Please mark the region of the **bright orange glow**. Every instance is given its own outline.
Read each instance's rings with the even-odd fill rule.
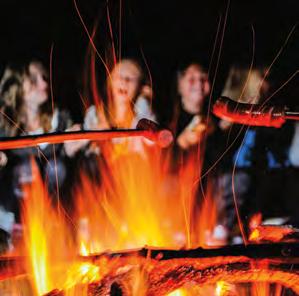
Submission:
[[[256,213],[258,214],[253,215],[250,220],[249,224],[249,228],[252,230],[256,229],[258,226],[262,224],[262,214],[260,213]]]
[[[77,186],[75,193],[77,206],[75,215],[78,226],[77,238],[80,254],[85,255],[101,252],[107,249],[114,250],[121,250],[142,247],[146,245],[165,248],[197,247],[206,245],[207,239],[207,231],[212,231],[216,221],[216,208],[209,191],[199,209],[195,207],[196,200],[195,179],[197,169],[191,161],[185,166],[179,176],[172,175],[165,169],[161,169],[161,152],[155,147],[143,147],[143,139],[139,138],[121,141],[105,148],[105,153],[108,164],[102,160],[99,161],[99,170],[101,174],[101,184],[96,183],[82,173],[81,178],[81,186]],[[148,154],[141,152],[130,152],[133,144],[150,150]]]
[[[282,241],[284,237],[293,233],[294,233],[294,229],[291,228],[286,226],[276,226],[266,225],[262,225],[254,229],[250,235],[249,240],[253,242],[259,242],[266,241],[277,242]]]
[[[235,295],[236,294],[236,290],[235,286],[224,281],[218,281],[216,284],[215,292],[215,296]]]
[[[205,296],[209,295],[214,296],[222,296],[226,295],[227,296],[227,294],[217,294],[217,291],[225,291],[223,290],[219,290],[218,283],[220,283],[219,281],[217,284],[215,289],[215,285],[198,285],[194,282],[191,281],[191,282],[185,285],[181,288],[175,290],[167,294],[166,296]]]
[[[163,195],[159,181],[151,170],[150,165],[141,158],[131,156],[129,160],[121,156],[120,159],[116,159],[113,168],[113,180],[104,179],[102,186],[98,186],[90,181],[86,176],[82,175],[82,187],[78,189],[77,194],[79,233],[78,236],[80,243],[84,242],[85,248],[91,252],[100,252],[106,249],[112,249],[114,250],[141,247],[148,245],[160,247],[175,247],[174,237],[175,229],[171,224],[171,216],[180,214],[178,210],[166,212],[167,204],[167,199]]]
[[[106,255],[98,257],[93,263],[79,261],[75,254],[86,256],[106,250],[121,250],[140,247],[147,245],[164,248],[176,249],[190,247],[205,246],[209,239],[217,219],[215,204],[212,199],[212,187],[208,186],[208,190],[199,210],[193,213],[192,206],[195,201],[195,195],[185,184],[194,185],[192,166],[186,166],[178,179],[160,168],[160,155],[154,148],[150,155],[128,153],[127,150],[113,148],[109,151],[111,158],[107,158],[109,165],[101,159],[98,166],[106,173],[102,174],[101,183],[96,183],[82,173],[81,178],[81,186],[76,189],[76,210],[74,219],[77,223],[75,228],[68,227],[61,208],[51,201],[41,179],[36,165],[32,163],[34,181],[23,189],[26,195],[23,212],[24,218],[26,244],[30,260],[29,269],[35,278],[36,294],[41,295],[55,289],[64,290],[67,295],[88,295],[87,283],[100,283],[103,278],[112,277],[126,278],[128,272],[132,278],[128,284],[134,295],[158,295],[177,296],[214,295],[218,296],[236,295],[236,285],[253,281],[252,295],[258,290],[264,295],[269,295],[269,282],[277,282],[298,290],[299,282],[297,275],[290,273],[268,270],[268,260],[260,261],[251,261],[247,257],[231,258],[224,257],[193,259],[155,260],[133,256],[129,258],[112,258]],[[233,262],[250,263],[250,269],[229,271],[222,267],[214,270],[213,277],[204,278],[200,273],[193,272],[211,268],[220,264],[224,266]],[[173,275],[183,266],[187,276],[170,278],[163,282],[164,274]],[[166,178],[174,178],[173,186],[164,188]],[[76,230],[76,239],[71,240],[73,228]],[[127,141],[119,145],[128,145]],[[258,230],[260,225],[253,230]],[[262,284],[256,284],[259,280]]]
[[[251,259],[241,255],[198,258],[194,257],[170,259],[166,257],[171,251],[160,252],[155,258],[150,257],[155,248],[178,250],[195,248],[200,246],[205,248],[218,246],[223,243],[214,238],[214,231],[217,224],[217,197],[214,189],[209,180],[200,180],[204,151],[202,145],[187,158],[182,157],[179,168],[173,172],[170,153],[162,150],[142,137],[148,135],[148,131],[135,130],[130,134],[139,137],[129,138],[126,131],[114,130],[108,133],[101,131],[86,132],[78,131],[52,135],[36,135],[0,142],[0,149],[18,148],[37,145],[44,142],[55,144],[60,142],[84,139],[97,142],[87,149],[100,151],[97,165],[101,181],[92,179],[87,173],[80,172],[80,181],[74,189],[74,213],[66,218],[64,211],[55,198],[49,196],[36,164],[32,161],[33,182],[23,187],[25,198],[22,213],[28,274],[22,275],[28,287],[26,291],[22,288],[13,287],[13,292],[7,295],[43,295],[52,291],[62,291],[64,296],[110,295],[111,284],[125,283],[128,292],[123,295],[143,296],[147,295],[164,296],[222,296],[243,295],[236,287],[243,284],[248,285],[251,295],[270,295],[270,282],[275,282],[293,289],[299,294],[299,274],[290,270],[279,270],[280,264],[289,263],[287,258],[270,258],[263,260]],[[130,128],[134,117],[134,109],[127,110],[124,120],[117,122],[115,118],[117,106],[108,93],[113,78],[110,72],[111,65],[106,64],[94,44],[96,29],[90,35],[74,0],[76,10],[90,41],[90,75],[86,77],[86,83],[91,87],[91,95],[97,110],[99,128],[109,128],[108,118],[118,126]],[[293,231],[287,228],[268,227],[261,225],[262,217],[258,213],[252,220],[249,227],[251,231],[250,240],[256,242],[265,240],[278,241]],[[100,58],[107,73],[108,107],[104,106],[98,87],[96,57]],[[112,252],[145,247],[153,247],[142,251],[117,254]],[[113,35],[108,4],[107,9],[110,34],[113,40]],[[88,283],[93,283],[97,294],[92,294],[89,290]],[[116,65],[116,54],[112,43],[113,64]],[[0,294],[5,283],[0,277]],[[280,295],[280,285],[274,295]],[[108,251],[98,256],[87,256]],[[19,279],[11,280],[14,285]],[[30,291],[32,284],[34,291]]]
[[[121,250],[142,247],[147,245],[157,247],[175,249],[201,246],[205,245],[205,238],[204,231],[212,229],[216,220],[215,209],[211,199],[211,194],[207,195],[200,210],[193,213],[195,198],[194,193],[191,187],[195,184],[194,173],[195,168],[189,162],[180,176],[170,175],[165,167],[161,168],[161,150],[155,147],[142,147],[151,153],[130,153],[131,140],[126,140],[112,146],[107,145],[104,150],[107,161],[99,160],[99,170],[106,173],[101,175],[101,184],[94,182],[82,173],[81,178],[81,185],[76,188],[76,207],[74,219],[77,223],[75,228],[65,218],[63,209],[47,193],[36,164],[32,160],[33,182],[23,187],[26,197],[23,209],[23,219],[25,227],[25,239],[29,262],[28,269],[33,275],[37,294],[43,294],[56,289],[69,289],[79,283],[83,284],[88,282],[98,281],[107,270],[106,264],[100,268],[94,265],[80,263],[76,258],[77,253],[84,256],[108,250]],[[137,287],[138,292],[146,290],[141,276],[137,273],[139,279]],[[139,138],[139,145],[143,143],[143,139]],[[76,240],[73,234],[76,229]]]
[[[29,255],[31,260],[30,265],[30,270],[33,272],[38,295],[51,291],[54,287],[49,274],[49,248],[50,246],[45,235],[45,229],[50,224],[49,221],[54,221],[52,215],[48,212],[49,204],[49,200],[46,191],[40,178],[36,164],[32,161],[32,175],[35,180],[33,184],[28,185],[24,187],[25,197],[23,216],[25,228],[25,240]],[[48,225],[45,225],[45,221],[48,221]],[[48,214],[48,219],[45,219]]]
[[[191,282],[191,284],[187,285],[182,288],[175,290],[172,292],[166,295],[167,296],[194,296],[213,295],[213,287],[207,286],[200,286],[202,287],[196,286],[193,282],[193,286]]]
[[[33,276],[37,295],[41,295],[56,289],[68,288],[78,283],[85,283],[89,280],[93,281],[99,279],[99,267],[88,263],[76,263],[76,247],[70,230],[61,212],[62,210],[58,204],[57,208],[48,195],[40,175],[37,165],[32,160],[32,170],[33,180],[31,184],[24,186],[25,199],[23,207],[23,220],[25,227],[25,231],[24,235],[28,261],[28,270]]]
[[[295,231],[292,227],[281,225],[282,226],[276,225],[263,225],[262,222],[262,216],[259,212],[251,218],[249,225],[250,230],[249,239],[250,242],[259,243],[265,241],[278,242],[283,240],[286,236],[291,234]]]
[[[71,289],[74,285],[74,283],[80,283],[84,284],[99,281],[100,279],[100,267],[87,262],[82,262],[84,263],[78,263],[74,264],[68,268],[68,274],[66,282],[64,284],[64,288],[67,289]]]
[[[218,283],[217,281],[215,292],[216,296],[222,296],[223,294],[224,289],[225,291],[225,282],[223,281],[219,281]]]
[[[185,289],[180,289],[176,290],[166,295],[169,296],[188,296],[188,295]]]

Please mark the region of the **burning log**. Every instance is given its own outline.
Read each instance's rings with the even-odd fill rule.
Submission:
[[[85,291],[86,294],[75,293],[71,295],[88,295],[92,296],[113,295],[132,295],[133,286],[136,290],[136,282],[140,283],[140,289],[145,289],[142,295],[153,296],[165,295],[191,282],[199,286],[210,284],[216,284],[219,280],[234,284],[258,282],[277,283],[290,289],[299,295],[299,243],[275,243],[273,244],[259,244],[228,246],[215,249],[204,249],[200,248],[187,250],[171,250],[148,248],[119,252],[105,253],[79,258],[81,262],[88,262],[99,267],[100,280],[83,284],[76,284],[74,291]],[[8,266],[21,266],[25,258],[1,258],[0,263],[2,277],[3,281]],[[68,291],[54,290],[44,296],[63,296]],[[12,279],[14,275],[7,273],[7,278]]]
[[[64,296],[65,295],[63,291],[56,289],[44,295],[45,296]]]
[[[120,252],[107,252],[96,255],[86,256],[82,257],[83,259],[94,262],[104,257],[111,259],[120,258],[124,258],[139,257],[161,261],[173,259],[180,259],[191,258],[204,259],[218,257],[246,256],[251,259],[281,258],[281,260],[294,259],[299,259],[299,243],[294,243],[253,244],[245,246],[243,245],[237,245],[227,246],[220,248],[206,249],[202,248],[190,249],[170,250],[153,248],[145,248]]]
[[[165,295],[191,282],[199,286],[209,284],[215,284],[219,281],[224,281],[233,284],[261,282],[281,284],[299,294],[299,243],[276,243],[274,244],[260,244],[230,246],[216,249],[204,249],[200,248],[189,250],[170,250],[146,248],[116,253],[106,253],[81,258],[101,267],[102,261],[106,262],[108,271],[100,281],[88,284],[88,295],[92,296],[115,295],[132,295],[134,283],[138,280],[147,288],[144,295],[151,296]],[[64,295],[53,291],[51,295]]]
[[[189,282],[193,282],[199,285],[208,284],[215,284],[217,281],[222,280],[232,283],[259,282],[271,282],[279,283],[293,290],[294,292],[299,293],[299,244],[262,244],[264,245],[232,246],[216,249],[204,249],[200,248],[191,250],[169,250],[143,249],[131,252],[105,254],[89,257],[91,260],[98,260],[103,256],[107,256],[112,260],[118,258],[118,263],[122,262],[119,267],[130,265],[130,258],[141,257],[139,269],[143,266],[146,271],[147,290],[146,295],[165,295]],[[124,283],[128,283],[128,274],[117,275],[117,268],[116,273],[109,274],[95,287],[94,283],[91,287],[91,295],[114,295],[109,293],[113,284],[120,283],[118,287],[122,287]],[[136,267],[128,270],[132,274],[136,273]],[[124,292],[120,295],[129,295]]]

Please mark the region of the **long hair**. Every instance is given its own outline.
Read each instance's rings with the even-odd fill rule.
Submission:
[[[9,65],[5,69],[2,77],[0,83],[0,128],[0,132],[2,136],[14,136],[17,134],[20,124],[18,118],[18,114],[17,107],[20,104],[22,95],[22,71],[16,67]]]
[[[51,125],[52,117],[54,110],[52,110],[52,107],[51,100],[48,98],[44,103],[39,106],[39,115],[41,127],[42,127],[45,133],[49,132],[51,129]],[[31,80],[30,76],[30,72],[29,69],[30,65],[34,64],[38,67],[42,74],[43,78],[48,84],[49,86],[49,77],[48,72],[45,66],[38,60],[31,60],[30,62],[26,63],[23,69],[22,76],[22,84],[25,78],[29,78]],[[24,125],[25,125],[23,113],[24,103],[23,98],[20,103],[17,107],[17,110],[19,114],[19,120],[23,126]],[[34,80],[30,82],[34,83]],[[48,96],[49,96],[49,90],[48,92]]]
[[[0,128],[2,136],[14,136],[26,132],[26,118],[24,115],[24,100],[23,83],[25,78],[30,78],[29,66],[33,63],[39,67],[43,74],[43,78],[48,82],[48,75],[46,70],[42,63],[36,60],[33,60],[27,63],[23,67],[7,66],[0,82]],[[39,119],[44,132],[49,132],[51,129],[52,112],[51,107],[51,103],[48,98],[44,103],[39,106]]]
[[[196,59],[192,59],[190,60],[182,61],[178,66],[175,77],[174,78],[172,84],[171,96],[173,101],[173,106],[172,117],[169,125],[172,131],[176,132],[179,115],[181,111],[182,105],[182,98],[180,93],[179,92],[179,82],[180,78],[184,76],[186,72],[189,67],[194,66],[198,67],[199,71],[204,72],[202,73],[207,73],[205,66]],[[204,113],[207,108],[206,107],[207,102],[206,100],[202,103],[204,104],[202,112],[203,111]]]
[[[268,81],[262,81],[264,76],[265,68],[261,66],[252,68],[251,71],[247,68],[242,66],[233,65],[230,69],[224,88],[222,95],[233,99],[239,102],[248,103],[258,103],[262,99],[264,87]]]
[[[114,121],[115,103],[112,92],[112,80],[110,75],[109,74],[107,78],[106,89],[106,98],[107,98],[105,111],[105,115],[108,121],[112,126],[114,125]],[[121,63],[127,62],[131,63],[137,68],[139,72],[138,87],[136,91],[135,95],[131,102],[131,109],[133,114],[134,112],[134,105],[138,96],[140,93],[141,89],[145,82],[145,77],[144,72],[140,63],[135,59],[130,58],[126,58],[121,60],[115,65],[111,72],[111,74],[114,68],[118,65],[123,64]]]

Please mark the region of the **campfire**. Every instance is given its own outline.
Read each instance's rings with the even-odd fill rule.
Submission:
[[[129,144],[126,140],[119,144],[122,149],[109,146],[102,149],[110,165],[101,161],[98,164],[105,173],[98,184],[82,172],[80,184],[73,188],[75,198],[73,214],[67,213],[61,204],[59,196],[54,199],[50,197],[40,176],[36,164],[32,161],[34,180],[31,184],[24,187],[25,201],[23,207],[24,245],[18,254],[3,256],[0,262],[0,295],[153,295],[157,296],[227,295],[292,295],[299,294],[299,246],[291,228],[276,229],[276,243],[262,244],[274,228],[269,229],[258,224],[252,227],[252,244],[231,246],[222,246],[222,242],[213,240],[213,231],[217,222],[217,214],[215,204],[215,194],[211,185],[200,208],[196,208],[195,184],[198,180],[198,170],[194,170],[193,163],[186,163],[177,178],[168,173],[167,158],[161,149],[153,145],[150,152],[144,155],[126,153],[125,147]],[[287,242],[279,242],[286,238]]]

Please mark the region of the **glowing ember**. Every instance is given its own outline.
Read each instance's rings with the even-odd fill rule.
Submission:
[[[35,277],[36,294],[63,295],[61,290],[70,295],[105,295],[115,289],[131,295],[179,296],[210,295],[235,295],[236,285],[251,282],[266,282],[265,286],[253,286],[261,291],[268,291],[268,283],[273,281],[289,287],[295,291],[299,291],[299,276],[287,270],[280,270],[277,266],[284,261],[265,259],[254,259],[244,256],[223,256],[224,250],[218,249],[218,254],[210,257],[200,255],[200,249],[195,253],[186,249],[178,250],[182,247],[193,247],[206,244],[211,242],[211,234],[217,220],[215,206],[211,198],[213,189],[208,186],[207,194],[198,213],[192,211],[195,199],[194,192],[186,190],[185,186],[191,187],[194,183],[194,169],[190,163],[184,167],[177,182],[176,176],[171,176],[161,169],[159,151],[153,149],[149,156],[129,153],[124,149],[109,147],[108,151],[109,170],[106,162],[99,160],[99,168],[105,172],[101,179],[101,183],[92,182],[85,174],[81,173],[81,186],[76,189],[76,209],[74,219],[77,223],[75,236],[66,222],[62,208],[50,200],[40,177],[36,165],[32,163],[34,179],[33,183],[23,188],[26,195],[24,206],[24,219],[26,244],[30,260],[29,270]],[[109,253],[93,257],[87,257],[93,253],[98,253],[107,250],[129,249],[146,246],[161,247],[161,251],[150,249],[117,254]],[[165,188],[165,178],[174,178],[176,187]],[[260,228],[259,223],[252,223],[254,231]],[[118,144],[126,147],[130,143],[126,141]],[[79,253],[84,256],[80,259],[75,255]],[[182,205],[171,201],[180,200]],[[167,248],[178,251],[166,251]]]
[[[192,246],[205,245],[204,231],[212,229],[216,221],[215,208],[208,195],[201,209],[201,215],[197,214],[200,219],[196,224],[192,224],[193,214],[194,192],[184,190],[186,184],[193,185],[195,181],[194,176],[194,168],[190,164],[184,168],[184,172],[180,176],[180,183],[175,182],[177,177],[167,174],[160,166],[161,151],[155,147],[149,147],[145,149],[152,149],[149,154],[129,153],[124,149],[130,145],[130,140],[126,140],[105,151],[109,165],[109,171],[106,164],[101,160],[99,164],[100,171],[104,171],[100,184],[94,183],[82,173],[81,178],[81,187],[76,189],[76,204],[75,219],[77,223],[76,240],[65,218],[60,204],[51,200],[46,191],[38,171],[36,164],[32,161],[33,183],[24,186],[25,199],[23,213],[26,247],[29,255],[28,270],[34,274],[36,293],[40,295],[57,289],[61,290],[65,289],[69,290],[79,284],[85,284],[99,281],[114,269],[113,265],[106,263],[102,265],[78,262],[76,254],[87,255],[102,252],[107,249],[127,249],[151,245],[157,247],[177,249],[187,245]],[[147,289],[142,276],[138,276],[139,280],[134,282],[139,282],[135,288],[139,291]],[[180,185],[172,188],[165,187],[167,178],[174,178],[173,184]],[[141,260],[137,259],[132,266],[138,266]],[[181,200],[182,206],[178,204],[173,200]]]
[[[215,296],[236,295],[236,290],[235,286],[228,283],[224,281],[219,281],[216,283]]]
[[[194,186],[194,167],[188,162],[177,179],[162,170],[160,164],[160,150],[153,150],[147,155],[129,153],[124,149],[111,147],[103,153],[108,153],[109,170],[106,162],[99,160],[99,167],[104,173],[99,184],[94,182],[81,173],[81,186],[76,189],[76,209],[73,217],[77,224],[75,233],[66,221],[63,209],[48,196],[38,171],[36,164],[32,161],[33,183],[24,187],[25,198],[23,214],[25,229],[26,248],[29,255],[28,269],[29,275],[34,275],[35,295],[42,295],[111,295],[112,291],[123,291],[124,295],[170,296],[219,295],[236,295],[237,284],[252,283],[252,291],[261,291],[262,295],[269,295],[269,283],[274,282],[299,292],[299,276],[289,268],[299,259],[281,259],[282,250],[269,257],[255,257],[255,251],[249,246],[241,250],[229,248],[202,250],[188,250],[192,247],[203,245],[211,242],[211,234],[217,220],[215,205],[212,199],[212,188],[208,186],[207,194],[199,211],[193,213],[195,198],[194,192],[185,189]],[[115,250],[141,247],[151,245],[162,250],[152,248],[116,253],[109,252],[90,257],[90,254],[99,253],[109,249]],[[173,188],[165,188],[165,178],[174,178]],[[253,232],[260,229],[261,225],[257,223],[251,223]],[[130,143],[126,141],[118,144],[126,147]],[[85,257],[78,258],[78,253]],[[179,200],[182,204],[174,203]],[[32,291],[26,295],[33,295]]]
[[[251,282],[261,282],[266,284],[257,286],[264,295],[268,295],[268,283],[274,281],[299,292],[299,277],[288,270],[280,270],[280,265],[291,263],[287,261],[273,260],[242,255],[221,255],[221,248],[212,256],[201,256],[202,248],[188,254],[188,250],[200,246],[219,246],[222,242],[213,239],[213,233],[217,220],[213,189],[209,182],[200,207],[198,207],[199,163],[192,158],[183,163],[179,175],[171,174],[165,156],[156,145],[145,143],[143,138],[121,140],[113,144],[107,143],[99,147],[102,154],[97,165],[102,178],[98,183],[81,172],[80,184],[75,188],[75,209],[73,217],[67,220],[61,205],[47,194],[36,164],[32,161],[33,182],[23,187],[25,196],[23,215],[28,263],[28,273],[34,275],[35,294],[62,295],[111,295],[114,290],[121,291],[126,295],[168,296],[221,295],[235,295],[235,285]],[[259,240],[264,226],[260,225],[261,217],[257,216],[250,225],[252,232],[251,239]],[[147,246],[161,248],[160,252],[152,248],[116,254],[109,252],[88,257],[92,254],[101,253],[107,250],[125,250]],[[268,227],[267,233],[279,239],[290,232],[281,230],[277,232]],[[77,254],[83,255],[78,259]]]
[[[68,272],[68,277],[64,286],[65,289],[71,289],[74,285],[74,283],[80,283],[85,284],[98,281],[100,280],[100,267],[87,262],[83,262],[81,263],[76,263],[69,267]]]
[[[176,290],[166,295],[169,296],[188,296],[187,292],[183,289],[180,289]]]
[[[298,230],[290,226],[265,225],[262,225],[262,218],[261,214],[257,214],[252,217],[249,225],[250,231],[249,240],[254,243],[259,243],[264,241],[277,242],[285,240],[293,240],[295,239],[290,236],[295,233],[299,231]]]

